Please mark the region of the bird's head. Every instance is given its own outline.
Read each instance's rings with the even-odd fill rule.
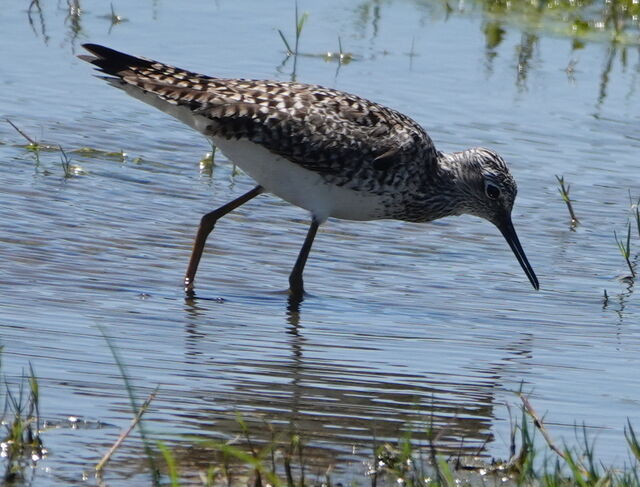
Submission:
[[[483,148],[476,148],[448,155],[455,174],[457,192],[461,195],[459,202],[459,213],[468,213],[488,220],[498,228],[507,241],[534,288],[539,290],[539,282],[522,248],[512,223],[511,214],[517,192],[517,185],[502,157],[492,150]]]

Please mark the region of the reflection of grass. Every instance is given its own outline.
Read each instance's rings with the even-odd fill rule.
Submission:
[[[555,0],[551,2],[543,2],[536,0],[474,0],[486,13],[495,18],[514,20],[536,30],[541,29],[548,29],[556,33],[577,39],[604,38],[623,44],[638,44],[640,40],[637,36],[640,32],[640,3],[635,0]]]
[[[351,472],[352,485],[424,487],[447,487],[501,485],[515,485],[529,487],[640,487],[640,441],[631,421],[627,421],[624,432],[631,462],[622,469],[608,468],[597,459],[593,441],[589,439],[585,426],[574,431],[579,444],[575,449],[558,445],[546,429],[544,418],[537,413],[526,396],[518,391],[521,402],[520,418],[511,425],[509,458],[505,460],[492,459],[488,461],[475,457],[445,456],[437,449],[441,433],[434,429],[432,421],[425,425],[426,443],[414,441],[410,430],[397,440],[373,445],[373,454],[363,473]],[[119,368],[136,415],[131,427],[137,426],[143,438],[143,445],[152,475],[152,485],[194,485],[193,476],[199,477],[198,485],[206,486],[301,487],[319,485],[332,487],[331,471],[335,467],[341,468],[340,461],[335,459],[319,477],[313,456],[307,453],[305,443],[294,425],[290,425],[287,432],[277,432],[273,425],[263,423],[270,433],[267,441],[257,439],[256,426],[250,427],[241,415],[237,415],[238,435],[230,441],[205,440],[196,442],[209,453],[207,464],[196,463],[197,472],[192,471],[194,463],[193,450],[189,449],[186,458],[178,457],[177,451],[160,442],[153,449],[139,420],[156,391],[139,408],[134,398],[133,389],[117,350],[105,333],[101,330]],[[2,486],[23,481],[28,462],[42,457],[45,452],[39,434],[39,386],[31,368],[28,376],[23,379],[16,394],[7,387],[2,423],[6,432],[1,438],[1,455],[6,465]],[[346,461],[344,467],[352,470],[354,466]],[[162,466],[164,474],[160,476],[157,466]],[[191,480],[183,484],[183,477]],[[109,453],[118,447],[118,442]]]
[[[374,453],[364,477],[354,480],[354,485],[425,487],[458,487],[462,485],[476,486],[501,484],[537,487],[638,487],[640,483],[640,443],[631,422],[627,423],[624,434],[633,463],[622,470],[605,467],[596,457],[593,442],[589,439],[585,428],[576,428],[576,436],[579,440],[579,446],[573,449],[558,446],[547,430],[543,419],[534,409],[526,396],[518,393],[522,402],[520,419],[513,425],[510,437],[510,457],[506,460],[481,461],[477,458],[445,457],[438,452],[437,444],[439,437],[433,432],[432,425],[427,425],[428,441],[426,445],[413,442],[410,431],[396,441],[373,446]],[[199,442],[212,453],[212,464],[200,476],[203,485],[251,485],[255,487],[302,487],[308,485],[332,486],[329,466],[323,478],[311,479],[304,473],[310,469],[310,461],[303,453],[303,442],[295,430],[282,437],[272,432],[272,441],[260,444],[252,440],[252,433],[242,418],[238,417],[239,435],[229,442],[211,441]],[[160,445],[171,485],[179,487],[181,477],[175,453],[164,445]],[[544,439],[540,446],[539,437]]]
[[[318,482],[318,478],[310,480],[307,472],[311,469],[310,461],[305,454],[305,446],[301,437],[295,430],[282,434],[277,433],[272,425],[266,424],[270,434],[270,441],[266,442],[257,439],[242,416],[238,415],[236,419],[239,434],[230,441],[206,440],[196,440],[199,447],[203,448],[208,452],[209,458],[208,465],[199,467],[200,486],[227,486],[244,485],[256,487],[300,487],[315,485],[331,486],[330,467],[324,475],[324,482]],[[181,477],[186,474],[191,477],[192,473],[179,468],[181,459],[177,450],[173,450],[160,441],[158,447],[164,461],[164,469],[170,485],[174,487],[181,485]],[[191,448],[183,462],[193,464]]]
[[[472,10],[476,7],[483,11],[488,22],[485,32],[488,47],[492,48],[501,42],[503,33],[500,22],[514,23],[525,27],[526,32],[546,31],[574,39],[574,48],[582,47],[581,40],[604,39],[620,44],[636,45],[640,44],[640,2],[636,0],[474,0],[467,2],[457,2],[449,0],[439,0],[446,17],[459,12],[463,13]],[[362,0],[357,10],[362,18],[372,17],[372,21],[379,21],[380,9],[379,0]],[[424,3],[419,0],[415,0],[416,4]]]
[[[81,0],[66,0],[66,2],[58,2],[58,9],[62,11],[66,10],[64,21],[65,26],[68,30],[66,36],[73,49],[77,39],[84,34],[82,22],[85,11],[82,6]],[[41,36],[45,44],[49,43],[50,37],[47,32],[47,23],[44,12],[40,4],[42,0],[30,0],[28,7],[26,11],[29,24],[33,32],[37,36]],[[113,3],[110,3],[110,13],[98,17],[108,20],[110,23],[108,34],[110,34],[115,26],[129,20],[116,12]],[[67,3],[64,8],[62,3]]]
[[[571,39],[571,50],[581,50],[587,41],[604,41],[609,43],[607,58],[602,73],[597,105],[602,104],[606,98],[610,72],[615,58],[619,51],[622,65],[627,65],[628,47],[640,45],[640,2],[636,0],[555,0],[550,2],[535,0],[472,0],[472,4],[478,6],[484,12],[485,20],[484,32],[488,59],[503,40],[506,31],[504,24],[516,24],[523,32],[519,52],[517,83],[520,88],[526,87],[527,74],[531,61],[530,55],[537,44],[540,33],[546,33]],[[565,70],[570,81],[574,79],[577,59],[570,59]],[[447,4],[447,12],[451,11]]]
[[[75,173],[75,166],[71,162],[70,158],[62,148],[60,145],[59,149],[61,154],[61,163],[64,173],[64,178],[68,178],[72,177]]]

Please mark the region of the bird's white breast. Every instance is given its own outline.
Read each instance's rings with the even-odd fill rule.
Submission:
[[[231,160],[267,191],[294,205],[307,209],[322,223],[329,217],[362,221],[387,218],[383,199],[378,195],[357,191],[327,183],[321,176],[271,152],[267,149],[246,139],[230,140],[220,137],[212,137],[213,143]],[[169,101],[135,86],[123,84],[120,80],[112,80],[111,84],[122,89],[132,96],[169,114],[206,136],[211,120],[194,112],[186,106]]]

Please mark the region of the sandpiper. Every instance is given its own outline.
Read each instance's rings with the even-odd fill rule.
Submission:
[[[232,161],[257,182],[257,186],[247,193],[202,217],[184,280],[185,292],[193,297],[195,275],[208,236],[219,218],[264,192],[269,192],[312,213],[310,228],[289,278],[291,295],[301,298],[304,292],[302,275],[317,229],[330,217],[351,220],[395,219],[411,222],[426,222],[453,215],[470,214],[487,219],[501,231],[534,288],[539,290],[539,282],[525,255],[511,221],[511,212],[517,192],[516,183],[502,157],[490,149],[475,148],[449,154],[438,151],[429,136],[421,126],[404,114],[354,95],[316,85],[278,81],[216,78],[188,71],[152,60],[126,54],[97,44],[83,44],[91,54],[78,57],[96,66],[108,83],[173,116],[204,135]]]

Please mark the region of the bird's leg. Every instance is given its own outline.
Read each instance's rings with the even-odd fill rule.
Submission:
[[[312,221],[305,240],[289,278],[290,287],[289,291],[292,296],[301,299],[304,293],[302,274],[313,242],[320,224],[316,218],[314,217]]]
[[[263,188],[258,185],[250,191],[234,200],[207,214],[202,217],[194,243],[191,256],[184,280],[184,287],[185,291],[188,295],[192,296],[194,292],[194,281],[198,266],[203,252],[206,239],[213,230],[218,219],[257,196],[263,192]]]

